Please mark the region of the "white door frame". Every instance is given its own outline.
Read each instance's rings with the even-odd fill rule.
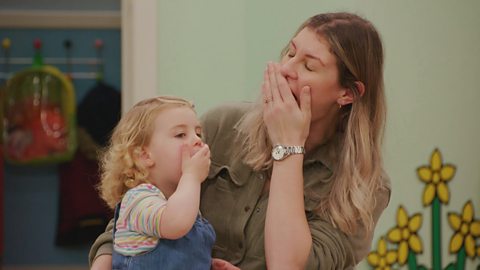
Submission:
[[[122,0],[121,4],[122,34],[122,112],[126,112],[137,102],[143,99],[157,95],[157,90],[158,84],[157,79],[158,35],[157,31],[158,27],[157,12],[157,0]]]

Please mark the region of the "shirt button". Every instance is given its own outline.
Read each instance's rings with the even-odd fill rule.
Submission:
[[[257,214],[258,213],[260,212],[260,208],[257,207],[256,210]]]
[[[248,212],[250,209],[249,205],[248,207],[247,205],[244,209],[245,212]]]
[[[260,180],[264,180],[264,175],[262,174],[260,174],[259,177]]]

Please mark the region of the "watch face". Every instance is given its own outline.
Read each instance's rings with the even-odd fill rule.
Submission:
[[[280,145],[278,145],[274,147],[272,151],[272,156],[274,160],[280,160],[284,158],[286,149]]]

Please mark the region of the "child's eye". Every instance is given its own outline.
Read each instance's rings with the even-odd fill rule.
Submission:
[[[186,136],[186,133],[179,133],[174,136],[177,138],[182,138]]]
[[[195,134],[200,138],[202,138],[202,134],[200,133]]]

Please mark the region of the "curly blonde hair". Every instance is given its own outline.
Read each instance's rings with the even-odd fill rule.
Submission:
[[[129,188],[136,186],[142,183],[146,183],[148,178],[148,172],[146,167],[137,158],[141,152],[143,147],[149,144],[154,128],[153,122],[157,115],[165,109],[185,106],[193,110],[194,106],[191,102],[177,97],[161,96],[141,101],[133,106],[120,120],[113,132],[108,146],[101,160],[101,181],[98,187],[101,198],[113,209],[122,198]]]

